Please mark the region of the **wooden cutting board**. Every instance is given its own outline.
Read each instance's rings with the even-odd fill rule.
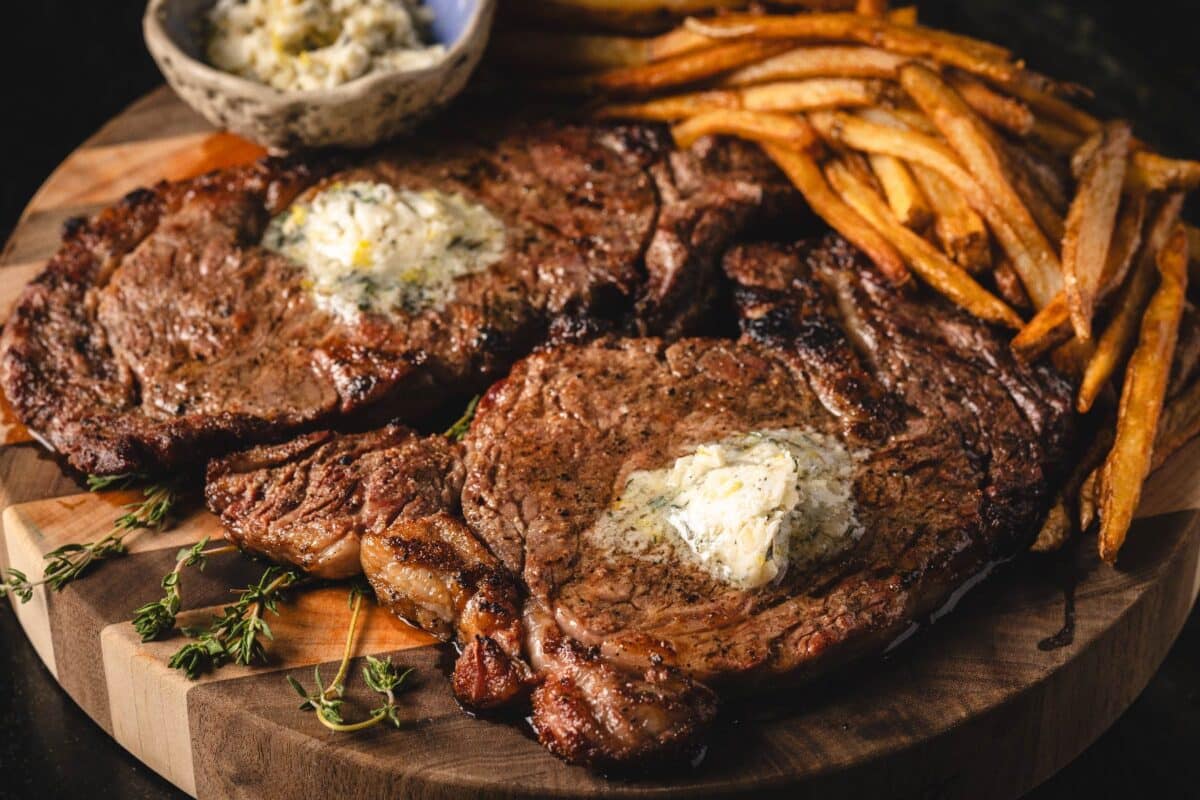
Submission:
[[[348,616],[345,589],[326,588],[299,594],[282,608],[267,666],[225,669],[193,683],[165,665],[183,638],[142,645],[129,623],[132,609],[161,595],[158,585],[181,546],[221,532],[214,517],[197,509],[168,532],[136,537],[129,556],[111,561],[59,594],[38,589],[32,602],[14,607],[29,639],[62,688],[116,741],[180,788],[200,798],[387,797],[755,796],[1015,798],[1048,777],[1091,743],[1138,695],[1165,656],[1200,590],[1199,444],[1193,444],[1154,475],[1118,570],[1098,564],[1091,539],[1052,559],[1027,558],[1002,566],[963,598],[953,613],[926,625],[892,652],[813,685],[727,708],[700,766],[660,779],[605,779],[559,763],[536,743],[521,720],[474,720],[458,710],[445,681],[448,653],[424,635],[372,607],[357,642],[357,656],[386,653],[419,670],[414,688],[400,698],[404,727],[332,735],[301,710],[283,676],[293,674],[309,685],[314,664],[333,675]],[[94,211],[136,187],[257,158],[261,150],[235,137],[214,132],[164,87],[131,106],[71,155],[35,196],[0,258],[0,318],[55,249],[64,219]],[[1,562],[40,575],[43,554],[64,543],[94,540],[105,533],[128,494],[89,495],[5,413],[0,421]],[[206,618],[261,569],[232,553],[184,579],[185,622]],[[1074,603],[1074,638],[1059,648],[1050,645]],[[349,694],[361,711],[372,698],[355,679]]]

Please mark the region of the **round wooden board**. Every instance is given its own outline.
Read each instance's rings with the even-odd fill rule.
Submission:
[[[533,740],[520,720],[473,720],[455,706],[444,678],[446,651],[379,610],[372,610],[356,646],[359,655],[387,653],[419,669],[420,679],[402,701],[403,730],[377,729],[358,735],[329,734],[307,713],[300,712],[283,676],[289,672],[308,682],[314,664],[333,674],[347,615],[344,590],[329,588],[300,595],[282,609],[268,665],[252,669],[228,668],[193,684],[164,666],[180,639],[142,645],[128,623],[131,609],[158,596],[158,583],[180,546],[220,532],[214,517],[197,510],[169,532],[137,538],[130,556],[112,561],[58,595],[38,590],[32,602],[15,607],[29,639],[65,691],[128,750],[187,792],[202,798],[277,798],[333,794],[349,797],[761,796],[1015,798],[1061,768],[1099,735],[1140,692],[1173,643],[1200,588],[1200,481],[1194,480],[1200,445],[1181,452],[1153,477],[1119,569],[1100,565],[1090,539],[1051,560],[1027,558],[1001,567],[963,598],[957,609],[891,652],[819,683],[726,708],[706,757],[699,767],[651,779],[605,779],[556,761]],[[138,186],[252,159],[262,151],[234,137],[215,133],[165,88],[134,104],[69,157],[37,193],[0,258],[0,315],[53,252],[63,220],[98,209]],[[37,573],[44,553],[65,542],[91,540],[107,529],[125,495],[88,495],[10,419],[0,422],[0,505],[4,510],[0,562]],[[186,620],[202,618],[251,577],[255,568],[234,555],[185,578]],[[1061,629],[1071,586],[1076,610],[1074,640],[1059,649],[1038,646]],[[352,702],[371,702],[355,680]]]

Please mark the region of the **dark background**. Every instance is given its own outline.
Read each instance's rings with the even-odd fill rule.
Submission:
[[[1135,0],[1116,3],[1081,0],[928,0],[921,2],[922,20],[1010,45],[1036,69],[1092,87],[1099,95],[1095,110],[1136,120],[1138,134],[1168,152],[1200,157],[1200,27],[1196,0]],[[28,0],[6,3],[0,59],[0,241],[6,239],[26,202],[53,168],[104,121],[161,81],[141,42],[140,18],[144,4],[135,0]],[[0,798],[64,797],[165,798],[182,795],[130,757],[98,728],[53,683],[30,648],[8,607],[0,608]],[[1160,671],[1128,712],[1086,753],[1030,796],[1037,799],[1072,798],[1200,797],[1200,613],[1194,613]]]

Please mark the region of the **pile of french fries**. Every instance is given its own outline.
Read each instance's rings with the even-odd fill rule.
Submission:
[[[1112,563],[1126,538],[1147,474],[1200,430],[1200,382],[1166,400],[1168,381],[1185,308],[1190,249],[1200,248],[1200,233],[1179,221],[1184,194],[1200,186],[1200,163],[1163,157],[1134,137],[1128,122],[1100,120],[1074,103],[1085,91],[1033,72],[1003,47],[920,25],[915,7],[888,9],[886,0],[789,0],[767,11],[733,0],[510,0],[510,7],[530,6],[589,27],[584,31],[500,30],[495,52],[511,65],[534,67],[533,84],[544,91],[588,98],[600,118],[670,123],[678,147],[715,134],[756,141],[828,224],[864,252],[891,281],[901,285],[916,278],[973,315],[1016,332],[1011,347],[1025,361],[1047,358],[1078,381],[1077,410],[1093,417],[1098,434],[1056,500],[1034,549],[1057,550],[1073,531],[1098,524],[1100,556]],[[642,31],[665,22],[671,26],[653,35],[597,33],[617,29]]]

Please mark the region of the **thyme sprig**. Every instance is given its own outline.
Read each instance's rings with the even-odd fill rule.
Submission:
[[[442,434],[453,441],[458,442],[462,440],[469,430],[481,398],[481,395],[476,395],[469,402],[462,416]]]
[[[284,591],[301,580],[303,576],[298,571],[271,566],[263,574],[257,583],[243,590],[237,602],[225,608],[222,616],[214,617],[206,629],[185,628],[184,633],[195,640],[180,648],[168,662],[171,668],[180,669],[191,679],[230,663],[248,665],[256,661],[264,661],[266,656],[262,638],[273,639],[273,635],[265,617],[268,612],[278,615],[278,603]]]
[[[315,691],[310,694],[299,681],[289,674],[285,680],[303,700],[298,709],[314,711],[319,721],[327,728],[336,732],[357,732],[388,721],[397,728],[401,725],[395,697],[414,668],[402,668],[392,664],[390,657],[380,659],[368,656],[363,671],[364,682],[374,691],[384,697],[384,703],[371,711],[367,719],[353,723],[346,723],[341,712],[344,701],[345,681],[352,655],[353,645],[365,591],[361,586],[354,586],[350,593],[351,614],[342,659],[337,673],[327,688],[323,683],[319,666],[314,669]]]
[[[111,529],[104,537],[95,542],[66,544],[46,554],[43,575],[40,579],[32,581],[20,570],[8,569],[0,577],[0,593],[14,595],[23,602],[29,602],[36,586],[44,584],[54,591],[61,591],[64,587],[82,576],[96,563],[126,552],[125,540],[132,534],[145,530],[162,530],[182,494],[177,484],[169,482],[147,485],[143,491],[143,499],[125,505],[125,512],[115,520]],[[88,486],[93,491],[115,488],[124,488],[141,479],[140,475],[130,473],[116,476],[88,476]]]
[[[179,586],[182,572],[186,567],[197,567],[201,572],[206,567],[208,557],[237,550],[237,546],[227,545],[206,549],[210,538],[206,537],[197,543],[178,552],[175,566],[160,582],[165,595],[161,599],[145,604],[137,609],[132,623],[144,642],[153,641],[174,628],[177,616],[182,604],[182,599]]]

